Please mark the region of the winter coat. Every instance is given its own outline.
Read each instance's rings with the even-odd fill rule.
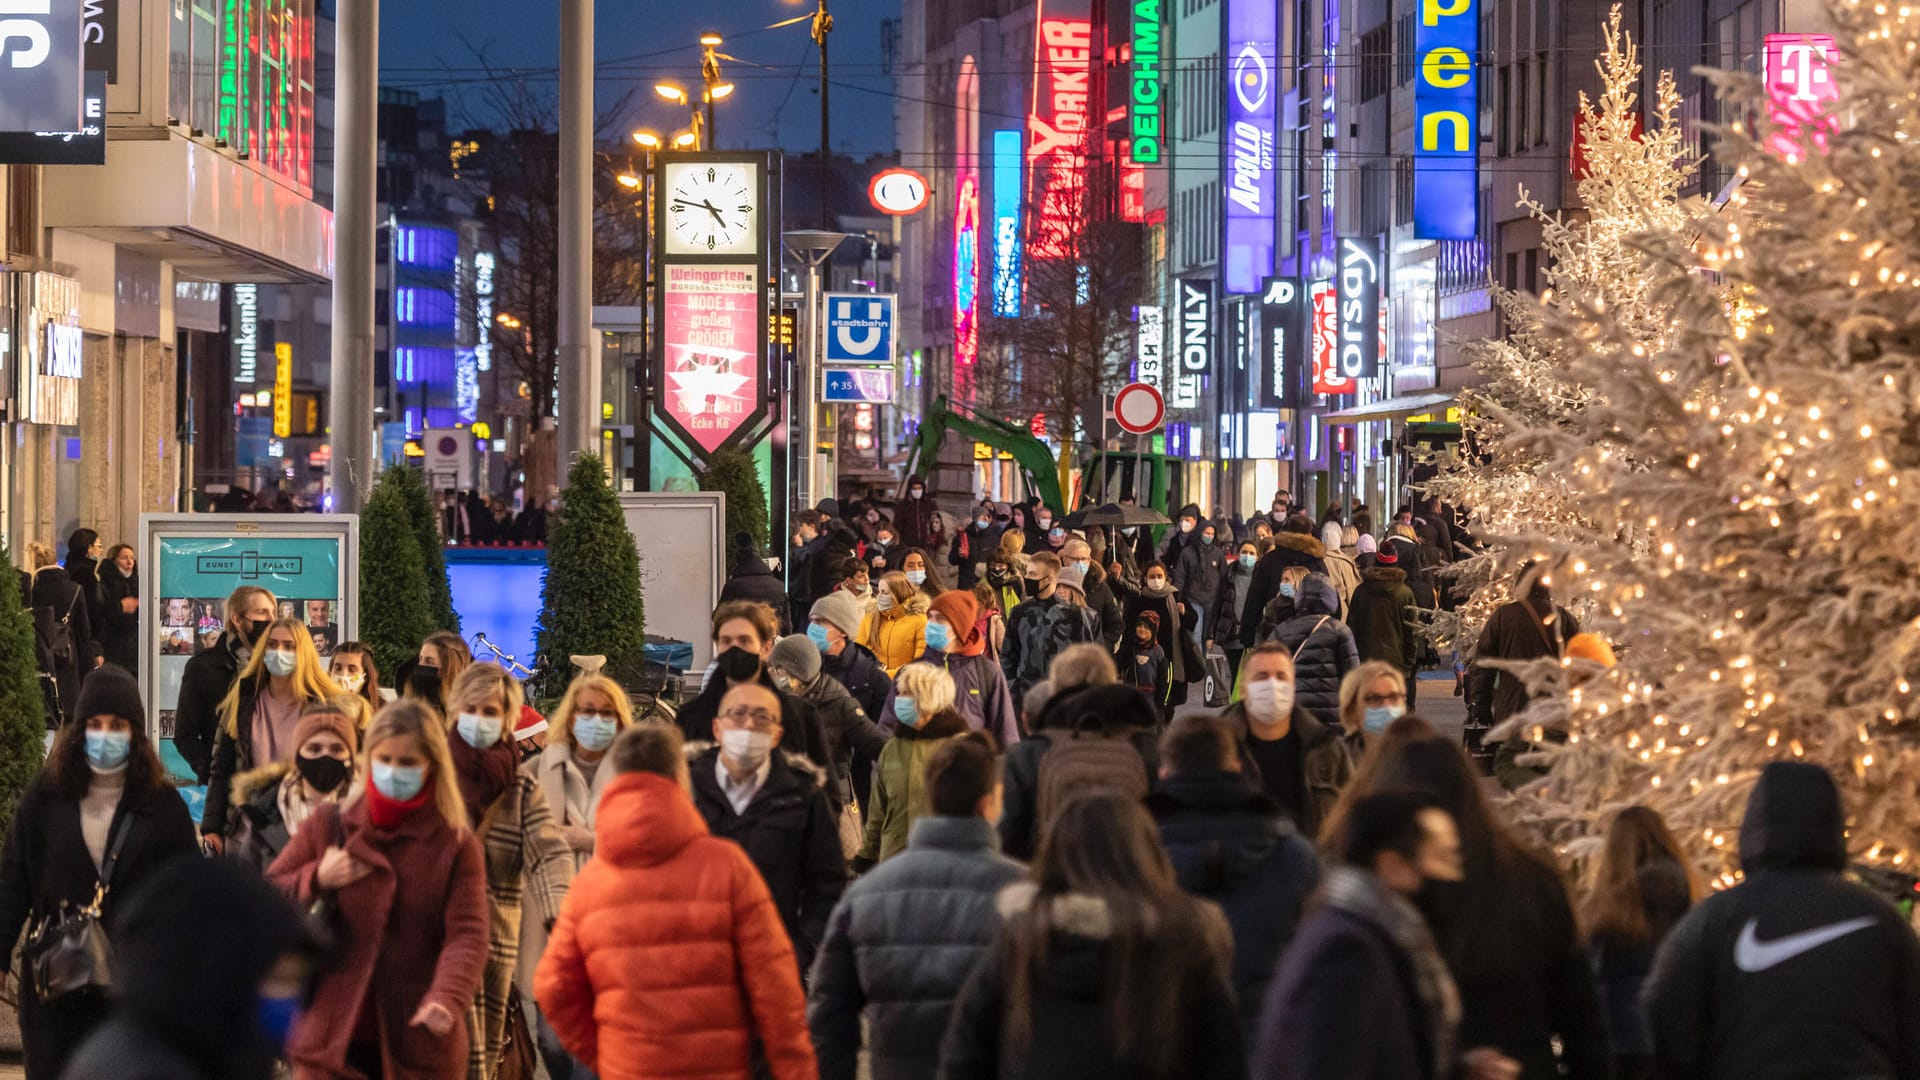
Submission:
[[[1673,929],[1661,950],[1644,993],[1657,1075],[1715,1080],[1771,1080],[1813,1076],[1852,1080],[1909,1080],[1920,1075],[1920,947],[1910,926],[1883,899],[1845,876],[1844,812],[1831,777],[1814,765],[1776,762],[1764,771],[1751,796],[1738,843],[1745,882],[1705,898]]]
[[[1350,911],[1321,906],[1308,916],[1287,948],[1264,1005],[1252,1075],[1266,1080],[1416,1080],[1450,1073],[1433,1064],[1433,1028],[1441,1020],[1428,1014],[1415,981],[1414,962],[1381,926]],[[1551,1080],[1557,1072],[1538,1073],[1539,1080]],[[1536,1073],[1526,1072],[1523,1080],[1536,1080]]]
[[[949,564],[954,568],[958,588],[970,591],[981,576],[988,557],[998,545],[1004,529],[990,524],[985,530],[970,524],[956,535],[948,553]]]
[[[72,645],[71,660],[68,664],[53,664],[44,671],[54,677],[62,710],[68,723],[78,719],[70,714],[78,705],[80,688],[87,673],[93,669],[98,654],[91,617],[93,604],[87,590],[69,578],[67,570],[57,565],[46,567],[32,575],[27,607],[49,609],[55,622],[66,617]]]
[[[790,631],[790,607],[786,587],[781,575],[770,568],[765,560],[756,555],[739,559],[720,596],[721,603],[738,600],[764,603],[776,613],[782,635]]]
[[[807,556],[810,596],[815,599],[825,596],[843,580],[845,563],[854,557],[860,546],[859,536],[844,522],[836,517],[823,522],[821,534],[808,546],[811,551]]]
[[[234,811],[228,818],[225,853],[264,873],[290,842],[293,832],[288,829],[280,798],[282,787],[295,773],[294,761],[288,759],[242,773],[232,780],[230,804]],[[357,777],[349,779],[345,787],[345,799],[358,798],[364,789],[354,782]]]
[[[900,724],[894,737],[882,751],[875,766],[876,778],[865,823],[865,841],[858,857],[868,862],[884,861],[905,850],[913,822],[931,814],[931,796],[925,781],[926,764],[938,749],[950,739],[968,732],[967,721],[951,708],[925,720],[919,728]]]
[[[104,655],[101,645],[107,611],[100,571],[105,563],[69,551],[68,556],[61,565],[70,581],[79,588],[88,612],[94,656]]]
[[[79,908],[91,902],[101,881],[82,834],[80,800],[60,793],[44,769],[17,802],[0,862],[0,952],[9,957],[30,924],[68,904]],[[101,912],[110,939],[117,915],[127,898],[173,859],[195,857],[199,847],[185,804],[169,786],[124,791],[108,830],[108,843],[124,821],[128,829]],[[27,1080],[55,1080],[86,1037],[107,1020],[109,998],[87,990],[51,1006],[40,1000],[27,979],[14,982],[19,994]]]
[[[1434,549],[1402,536],[1390,536],[1380,544],[1383,549],[1391,547],[1396,556],[1395,566],[1408,575],[1408,584],[1415,596],[1416,605],[1427,610],[1440,607],[1439,580],[1436,570],[1441,560]]]
[[[575,825],[591,831],[595,828],[595,812],[607,787],[614,778],[614,769],[607,755],[589,775],[574,758],[574,747],[556,739],[520,767],[521,776],[532,779],[539,787],[555,826]],[[547,921],[541,917],[538,905],[523,905],[516,979],[524,997],[532,995],[534,973],[548,942]],[[594,852],[569,849],[575,874],[589,862]]]
[[[1418,657],[1413,611],[1415,597],[1407,586],[1405,572],[1393,567],[1377,567],[1364,572],[1362,585],[1352,595],[1348,619],[1361,661],[1382,661],[1409,675],[1414,671]]]
[[[1208,624],[1203,631],[1203,639],[1219,644],[1223,649],[1236,650],[1241,648],[1241,621],[1244,615],[1246,599],[1250,592],[1255,570],[1240,566],[1237,559],[1224,563],[1217,593],[1204,601]]]
[[[1050,598],[1032,598],[1015,608],[1008,620],[1008,632],[1000,661],[1014,695],[1021,696],[1034,684],[1046,678],[1051,661],[1070,645],[1100,640],[1098,617],[1087,607],[1072,604],[1057,594]]]
[[[1337,733],[1341,729],[1321,723],[1296,700],[1291,719],[1291,730],[1298,732],[1301,742],[1302,790],[1307,794],[1300,819],[1294,823],[1301,834],[1311,840],[1317,839],[1321,828],[1353,774],[1353,760],[1345,742]],[[1233,727],[1239,743],[1241,775],[1255,786],[1265,788],[1262,775],[1249,747],[1250,729],[1245,703],[1238,701],[1221,710],[1219,717]]]
[[[1008,985],[1014,971],[1014,934],[1031,915],[1037,887],[1021,881],[1002,891],[995,905],[1005,921],[993,945],[968,980],[957,1003],[942,1049],[939,1078],[946,1080],[1144,1080],[1152,1074],[1115,1053],[1118,1041],[1106,1003],[1111,922],[1106,900],[1091,894],[1069,894],[1051,898],[1050,919],[1055,928],[1027,1008],[1031,1037],[1021,1046],[1003,1033],[1008,1011]],[[1205,926],[1209,949],[1186,951],[1180,981],[1163,989],[1174,1001],[1178,1027],[1135,1036],[1178,1043],[1181,1080],[1243,1080],[1247,1075],[1246,1046],[1226,973],[1231,949],[1224,918],[1214,904],[1189,900]]]
[[[1164,597],[1155,597],[1143,591],[1135,594],[1126,604],[1124,624],[1127,628],[1127,639],[1131,641],[1133,628],[1139,624],[1142,613],[1152,611],[1159,615],[1160,623],[1154,641],[1166,654],[1169,672],[1168,682],[1185,684],[1201,681],[1205,676],[1204,659],[1193,642],[1192,632],[1198,624],[1198,612],[1182,593],[1177,590]],[[1166,705],[1168,699],[1158,698],[1159,704]]]
[[[876,761],[889,740],[889,733],[880,727],[836,680],[821,674],[802,690],[802,695],[812,707],[819,720],[827,750],[830,774],[830,793],[836,790],[851,801],[853,792],[852,773],[855,751],[868,761]]]
[[[551,926],[557,919],[574,873],[574,855],[562,839],[538,781],[518,773],[512,782],[487,810],[477,828],[485,857],[489,911],[489,949],[484,980],[467,1017],[471,1032],[485,1032],[484,1040],[476,1038],[471,1048],[469,1080],[484,1080],[493,1075],[505,1044],[513,988],[519,965],[524,894],[528,912],[541,926]]]
[[[899,531],[899,540],[901,548],[914,548],[931,549],[935,536],[935,518],[938,511],[932,495],[924,492],[920,499],[913,499],[909,493],[903,493],[901,498],[894,504],[893,519]],[[920,476],[909,477],[909,487],[921,481]]]
[[[481,988],[488,961],[486,870],[480,842],[472,833],[453,831],[429,801],[388,830],[374,826],[365,797],[345,806],[319,808],[268,871],[268,878],[304,906],[328,892],[346,932],[330,966],[317,979],[309,1006],[296,1024],[287,1051],[297,1080],[317,1080],[345,1075],[346,1059],[358,1025],[370,1018],[378,1037],[385,1077],[409,1080],[451,1080],[468,1074],[470,1058],[467,1015]],[[372,868],[371,874],[343,888],[325,891],[317,885],[318,861],[344,830],[347,853]],[[426,1003],[440,1004],[455,1020],[445,1037],[409,1022]]]
[[[1170,569],[1170,578],[1177,591],[1203,605],[1218,594],[1224,570],[1222,554],[1223,550],[1218,541],[1211,545],[1196,536],[1189,539],[1180,552],[1177,561]]]
[[[122,576],[117,567],[109,567],[101,587],[103,617],[99,619],[95,629],[105,659],[137,675],[140,661],[139,610],[129,613],[122,610],[123,599],[141,600],[138,571],[131,577]]]
[[[1339,728],[1339,686],[1345,675],[1361,662],[1353,633],[1338,617],[1337,597],[1324,577],[1309,576],[1300,586],[1295,615],[1277,626],[1274,639],[1293,652],[1297,701],[1328,726]]]
[[[1473,684],[1468,695],[1478,719],[1495,725],[1524,710],[1531,699],[1524,683],[1516,674],[1489,667],[1483,662],[1495,659],[1519,661],[1564,654],[1565,643],[1580,632],[1579,623],[1567,609],[1553,604],[1550,595],[1536,589],[1531,605],[1518,600],[1500,606],[1487,621],[1475,650],[1470,676]],[[1556,617],[1553,623],[1545,623],[1534,613],[1551,610]]]
[[[764,881],[740,846],[712,836],[692,802],[674,781],[647,772],[621,776],[608,786],[596,826],[596,856],[582,871],[565,903],[535,980],[539,1006],[569,1052],[605,1079],[750,1077],[757,1047],[776,1080],[810,1080],[817,1075],[804,1021],[804,1002],[791,945]]]
[[[812,976],[808,1018],[823,1080],[854,1080],[861,1047],[863,1014],[872,1080],[932,1080],[937,1075],[940,1044],[965,981],[993,941],[1000,921],[993,905],[999,891],[1025,876],[1022,865],[1000,856],[994,827],[984,819],[928,816],[914,823],[906,850],[852,884],[833,913]]]
[[[1243,647],[1250,647],[1257,643],[1261,614],[1278,594],[1282,573],[1288,566],[1303,566],[1310,572],[1326,573],[1328,569],[1325,559],[1326,549],[1313,536],[1279,531],[1274,537],[1275,545],[1256,565],[1242,612],[1241,639]]]
[[[876,612],[864,621],[859,643],[871,651],[889,678],[896,677],[900,668],[917,659],[925,652],[925,632],[930,601],[924,594],[916,592],[904,603],[897,603],[891,609]]]
[[[1043,761],[1055,737],[1067,738],[1075,715],[1073,699],[1081,691],[1077,690],[1054,696],[1039,721],[1040,729],[1005,752],[1002,769],[1002,813],[998,826],[1003,850],[1012,858],[1031,860],[1037,851],[1039,839],[1038,800]],[[1140,753],[1146,776],[1155,777],[1158,771],[1157,737],[1152,730],[1106,725],[1106,717],[1088,716],[1082,719],[1082,731],[1100,733],[1110,737],[1124,734]]]
[[[1589,934],[1587,952],[1594,974],[1596,991],[1604,1009],[1611,1049],[1617,1065],[1624,1056],[1642,1064],[1649,1060],[1653,1046],[1642,1001],[1643,991],[1660,946],[1691,905],[1690,883],[1683,868],[1669,859],[1644,864],[1638,875],[1638,889],[1651,931],[1646,941],[1624,941],[1598,931]]]
[[[1099,639],[1108,650],[1114,650],[1126,635],[1129,628],[1125,625],[1124,610],[1106,570],[1090,560],[1085,577],[1085,594],[1087,605],[1096,615],[1099,621]]]
[[[1336,549],[1328,549],[1323,557],[1327,567],[1327,575],[1334,587],[1340,602],[1339,614],[1343,619],[1347,617],[1351,595],[1362,584],[1363,578],[1355,560],[1351,555]]]
[[[220,705],[242,667],[238,652],[245,646],[229,629],[222,633],[214,647],[189,657],[182,672],[175,715],[175,748],[193,771],[197,783],[204,785],[209,782],[214,749],[220,732],[222,718]]]
[[[1145,801],[1158,822],[1162,839],[1184,891],[1220,905],[1232,929],[1234,948],[1232,977],[1241,1015],[1250,1033],[1256,1030],[1266,988],[1319,880],[1319,868],[1313,847],[1288,820],[1280,806],[1238,772],[1212,772],[1168,777]]]
[[[880,715],[890,695],[892,686],[890,677],[871,651],[856,642],[848,641],[839,656],[822,654],[822,671],[845,687],[859,705],[870,715]]]
[[[735,811],[716,777],[720,751],[709,742],[687,744],[695,805],[714,835],[741,845],[763,877],[791,941],[802,972],[810,966],[833,907],[846,887],[847,867],[838,833],[838,813],[825,792],[826,772],[805,757],[780,750],[771,756],[769,774],[743,814]]]
[[[986,730],[1004,749],[1017,744],[1022,737],[1018,715],[1006,677],[998,662],[986,655],[971,656],[928,649],[921,661],[943,667],[954,680],[956,692],[955,708],[973,730]],[[889,691],[881,715],[880,726],[886,731],[897,732],[901,726],[893,708],[894,693]]]
[[[207,784],[206,799],[201,820],[201,832],[211,835],[227,835],[235,829],[233,816],[236,812],[231,789],[233,778],[270,762],[255,761],[251,741],[253,719],[260,695],[267,693],[268,677],[263,673],[252,687],[244,688],[237,702],[237,733],[229,731],[223,721],[216,741]]]
[[[812,705],[803,698],[780,690],[763,667],[759,682],[779,696],[782,707],[782,749],[804,755],[824,770],[831,760],[822,724]],[[675,718],[686,742],[711,742],[715,737],[713,725],[727,688],[725,679],[716,676],[698,696],[678,709]],[[829,772],[827,789],[838,805],[844,805],[849,795]],[[849,653],[859,647],[850,642],[846,648]],[[823,656],[823,662],[833,658]]]

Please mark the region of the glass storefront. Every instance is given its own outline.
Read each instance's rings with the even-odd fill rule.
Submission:
[[[212,136],[310,191],[313,178],[314,81],[314,0],[172,0],[169,30],[169,117],[188,126],[197,134]]]

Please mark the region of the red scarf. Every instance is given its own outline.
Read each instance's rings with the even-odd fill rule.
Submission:
[[[477,829],[488,809],[505,793],[514,780],[517,766],[517,753],[508,736],[484,750],[473,749],[456,731],[450,733],[448,742],[456,780],[469,813],[471,825]]]
[[[432,797],[432,786],[427,784],[413,799],[405,801],[395,800],[383,795],[369,778],[366,787],[366,798],[371,821],[378,828],[389,831],[401,824],[415,811],[426,805]]]

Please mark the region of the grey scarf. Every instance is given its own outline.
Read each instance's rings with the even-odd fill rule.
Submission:
[[[1409,959],[1430,1032],[1433,1078],[1451,1076],[1461,1009],[1457,988],[1436,946],[1424,917],[1407,900],[1383,885],[1375,875],[1349,866],[1331,868],[1324,882],[1323,902],[1328,906],[1362,918],[1380,927]]]

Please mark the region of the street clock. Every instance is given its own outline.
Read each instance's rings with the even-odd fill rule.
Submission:
[[[664,163],[661,208],[666,224],[664,244],[667,255],[756,255],[761,249],[761,199],[763,186],[754,164],[747,162],[692,161],[669,161]]]

